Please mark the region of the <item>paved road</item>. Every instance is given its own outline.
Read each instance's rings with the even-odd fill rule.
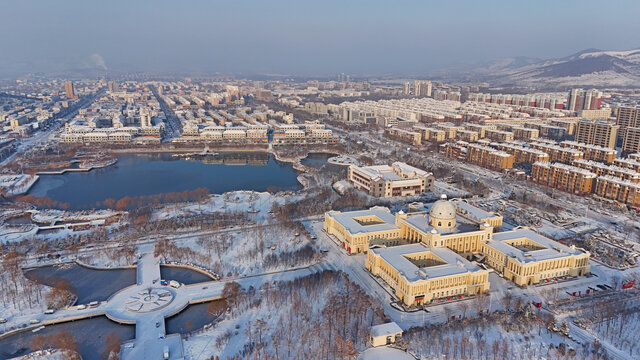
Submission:
[[[165,135],[162,141],[168,141],[173,138],[180,137],[182,132],[182,124],[173,111],[167,104],[157,91],[154,85],[149,85],[149,88],[152,92],[156,98],[160,105],[161,109],[164,113],[166,117],[165,130]]]
[[[43,143],[49,141],[52,135],[56,133],[60,127],[75,116],[79,110],[91,104],[96,98],[104,93],[104,88],[102,88],[95,93],[95,94],[84,97],[75,104],[73,109],[66,115],[59,119],[56,119],[53,125],[48,129],[44,131],[39,131],[30,137],[25,139],[22,139],[16,151],[11,155],[2,161],[0,165],[4,165],[13,159],[16,154],[32,149]]]

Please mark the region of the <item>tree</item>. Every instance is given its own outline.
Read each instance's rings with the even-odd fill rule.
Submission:
[[[501,300],[502,303],[505,308],[506,311],[509,312],[511,307],[511,303],[513,298],[513,296],[511,292],[506,292],[503,296]]]
[[[38,351],[43,350],[49,346],[50,346],[47,337],[42,335],[37,335],[35,336],[34,336],[30,344],[30,348],[34,351]]]
[[[462,301],[458,303],[458,308],[462,314],[462,317],[465,318],[466,316],[466,312],[467,312],[469,308],[469,303],[468,305],[467,301]]]
[[[222,293],[222,295],[226,300],[232,310],[235,308],[238,303],[242,290],[241,285],[234,281],[225,283]]]
[[[114,332],[110,332],[105,338],[105,341],[106,347],[103,353],[104,358],[105,357],[111,357],[110,353],[119,353],[122,342],[120,335]]]
[[[66,331],[62,331],[55,335],[53,347],[66,350],[77,351],[78,348],[75,339],[72,334]]]
[[[227,304],[225,300],[217,300],[215,301],[211,301],[207,307],[207,314],[211,317],[216,317],[216,318],[223,314],[227,307]]]
[[[448,306],[444,306],[443,308],[443,312],[447,322],[449,322],[452,316],[452,311],[450,307]]]

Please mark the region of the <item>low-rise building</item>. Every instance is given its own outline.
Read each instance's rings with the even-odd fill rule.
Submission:
[[[334,211],[326,212],[324,230],[336,237],[350,253],[367,252],[365,268],[384,281],[393,289],[396,296],[407,306],[421,305],[489,291],[488,271],[470,261],[477,259],[492,267],[506,278],[521,286],[556,280],[561,277],[585,275],[589,273],[589,253],[580,249],[565,246],[526,228],[494,233],[494,226],[502,226],[502,216],[483,211],[466,202],[458,201],[449,201],[444,197],[430,205],[410,204],[408,213],[399,212],[394,216],[385,208],[375,207],[371,209],[344,213]]]
[[[609,164],[613,163],[617,156],[617,152],[615,149],[607,148],[600,146],[581,143],[574,141],[562,141],[559,146],[571,148],[581,151],[584,155],[584,159],[591,160],[608,163]]]
[[[532,165],[531,178],[536,183],[579,195],[583,195],[591,193],[595,185],[596,175],[590,171],[577,167],[560,163],[538,162]]]
[[[525,147],[510,143],[501,143],[497,145],[500,150],[513,155],[514,159],[514,163],[532,163],[540,161],[549,161],[549,156],[546,152],[533,148],[529,147]]]
[[[480,166],[499,171],[512,168],[514,163],[514,159],[513,155],[507,153],[493,148],[477,144],[469,144],[467,147],[466,161]]]
[[[362,167],[354,165],[351,165],[348,170],[348,180],[358,189],[363,190],[373,196],[380,197],[409,196],[419,195],[426,190],[433,191],[434,176],[430,173],[416,168],[400,162],[394,162],[392,166],[384,165]]]
[[[325,213],[324,230],[329,234],[334,236],[341,242],[344,249],[350,253],[359,253],[366,252],[369,248],[370,242],[377,239],[383,239],[389,241],[397,241],[400,237],[400,230],[395,224],[395,218],[387,208],[383,207],[375,207],[365,210],[348,212],[330,211]]]
[[[485,138],[486,136],[486,130],[494,130],[498,127],[495,125],[482,125],[478,124],[468,123],[469,124],[465,124],[465,129],[477,132],[479,136],[479,138]]]
[[[511,130],[515,139],[524,140],[529,140],[534,139],[539,137],[539,131],[540,130],[531,128],[523,127],[513,127]]]
[[[385,129],[385,133],[389,136],[393,138],[398,139],[402,141],[407,142],[415,146],[421,145],[422,141],[422,137],[421,133],[400,128],[393,127]]]
[[[637,172],[640,172],[640,159],[636,159],[629,157],[627,158],[617,158],[613,161],[614,165],[631,169]]]
[[[570,163],[576,160],[584,158],[584,153],[581,151],[573,148],[567,147],[562,147],[556,144],[538,142],[534,142],[529,145],[532,149],[537,149],[546,153],[550,156],[548,161],[558,161],[571,164]]]
[[[401,337],[403,332],[401,328],[394,322],[382,324],[372,326],[370,332],[370,342],[373,347],[388,345],[395,343],[397,339]]]
[[[595,189],[595,194],[601,197],[614,200],[624,204],[637,207],[640,206],[640,183],[634,182],[611,176],[601,176],[597,178]]]
[[[640,182],[640,173],[632,169],[618,166],[614,165],[609,165],[605,163],[597,162],[590,160],[581,159],[573,161],[572,165],[578,167],[585,169],[594,173],[598,176],[611,176],[620,178],[631,182],[636,183]]]
[[[479,135],[477,132],[469,130],[457,130],[457,138],[460,140],[468,142],[474,142],[478,141],[479,137]]]
[[[485,130],[485,137],[491,140],[499,142],[504,142],[514,140],[514,134],[511,132],[498,130],[489,129]]]

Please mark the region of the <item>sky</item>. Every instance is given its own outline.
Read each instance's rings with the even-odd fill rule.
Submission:
[[[137,71],[156,73],[195,73],[330,75],[338,73],[371,74],[425,75],[441,69],[517,56],[541,58],[563,57],[587,48],[620,50],[640,48],[640,1],[542,0],[531,1],[453,0],[428,1],[326,0],[319,1],[251,0],[201,1],[177,0],[170,1],[102,0],[0,0],[0,76],[30,72],[70,71],[105,67],[112,72]]]

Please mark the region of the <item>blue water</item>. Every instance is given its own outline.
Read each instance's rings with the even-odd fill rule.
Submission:
[[[78,298],[76,304],[86,304],[93,301],[101,301],[106,300],[114,293],[125,287],[132,285],[136,283],[136,269],[111,269],[99,270],[87,268],[76,264],[66,264],[61,266],[57,265],[47,266],[27,269],[23,272],[27,278],[42,284],[53,287],[61,281],[65,281],[70,284],[72,290]]]
[[[265,191],[272,186],[282,190],[298,189],[297,173],[290,164],[277,162],[270,155],[263,153],[233,153],[223,154],[216,158],[203,161],[172,158],[171,154],[147,154],[143,155],[129,154],[119,156],[117,164],[109,167],[88,172],[41,176],[29,193],[38,197],[45,196],[62,203],[69,203],[72,209],[85,209],[100,207],[98,204],[108,198],[117,200],[127,196],[132,197],[206,188],[212,193],[217,194],[237,190],[246,190]]]
[[[63,331],[68,332],[73,338],[77,345],[77,349],[84,360],[98,360],[105,359],[107,354],[104,352],[106,348],[106,337],[111,333],[116,333],[123,342],[135,338],[135,326],[131,325],[123,325],[115,323],[102,316],[94,318],[78,320],[76,321],[47,326],[43,329],[35,333],[28,331],[22,332],[0,340],[0,360],[11,358],[24,355],[33,351],[31,348],[31,343],[36,335],[53,337],[57,334]]]
[[[185,310],[174,316],[165,319],[166,330],[167,334],[173,334],[178,333],[183,334],[203,328],[206,325],[212,322],[217,318],[206,311],[211,302],[204,303],[189,305]],[[217,300],[214,302],[220,302],[224,300]]]
[[[161,278],[168,281],[171,280],[175,280],[183,284],[196,284],[194,283],[213,281],[214,279],[204,274],[197,271],[186,268],[170,266],[166,266],[160,265]]]

